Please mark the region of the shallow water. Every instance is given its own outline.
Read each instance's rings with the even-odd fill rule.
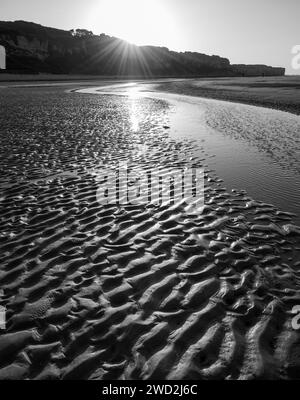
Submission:
[[[204,147],[209,157],[207,161],[208,166],[216,171],[217,175],[223,180],[227,189],[245,190],[249,195],[257,200],[274,205],[281,210],[294,214],[293,220],[296,224],[300,224],[300,215],[299,211],[300,195],[300,117],[282,111],[266,109],[259,107],[167,93],[159,93],[147,91],[152,86],[128,83],[123,85],[113,85],[107,89],[93,88],[80,90],[81,93],[100,93],[125,95],[132,99],[146,97],[163,99],[171,105],[170,116],[170,137],[174,139],[194,139]]]
[[[300,118],[286,113],[270,110],[264,110],[257,107],[250,107],[251,115],[249,113],[248,106],[231,104],[217,101],[204,100],[198,101],[199,105],[189,104],[187,106],[179,104],[172,119],[175,136],[184,134],[189,137],[199,140],[212,158],[209,158],[208,163],[224,181],[225,186],[229,190],[233,189],[244,190],[252,197],[259,201],[272,204],[282,210],[295,214],[294,219],[296,223],[300,223],[299,211],[300,197],[300,175],[299,171],[300,149],[299,145],[300,129]],[[236,108],[241,109],[242,113],[247,115],[248,119],[245,129],[241,119],[239,123],[244,129],[237,133],[232,126],[234,119],[226,126],[221,129],[222,121],[216,121],[221,113],[226,111],[235,115]],[[263,131],[269,142],[263,146],[257,137],[253,141],[251,119],[248,115],[252,117],[254,127],[258,132]],[[283,137],[280,143],[277,137],[279,133],[274,134],[274,127],[269,121],[280,120],[280,133]],[[260,120],[258,129],[258,116],[266,114],[266,118]]]

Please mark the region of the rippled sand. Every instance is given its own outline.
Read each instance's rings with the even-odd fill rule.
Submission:
[[[300,333],[291,327],[293,305],[300,305],[299,279],[300,230],[291,214],[251,197],[241,188],[227,190],[220,176],[209,165],[211,155],[204,141],[172,135],[172,110],[166,101],[146,98],[107,96],[78,93],[67,93],[57,88],[13,88],[0,92],[0,141],[0,204],[1,228],[0,241],[1,263],[0,273],[1,305],[7,307],[7,329],[0,332],[0,379],[215,379],[300,378]],[[192,164],[205,167],[205,207],[196,215],[181,203],[170,206],[102,206],[96,200],[97,180],[94,173],[108,166],[114,168],[122,160],[147,170],[162,166],[173,167]],[[222,114],[208,119],[211,127],[221,129],[239,115],[230,116]],[[290,152],[291,168],[297,167],[297,158],[290,147]]]

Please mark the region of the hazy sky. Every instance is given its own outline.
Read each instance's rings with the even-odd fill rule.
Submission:
[[[294,45],[300,44],[300,0],[84,0],[0,0],[0,20],[25,20],[39,23],[43,25],[65,29],[84,28],[91,30],[97,34],[104,33],[124,39],[137,44],[148,44],[165,46],[173,50],[182,51],[186,50],[202,52],[208,54],[215,54],[229,58],[232,63],[259,63],[287,67],[287,73],[300,74],[300,70],[293,70],[291,66],[292,55],[291,50]]]

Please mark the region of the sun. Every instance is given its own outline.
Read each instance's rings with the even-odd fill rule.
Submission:
[[[163,0],[98,0],[96,9],[93,15],[93,23],[94,31],[98,33],[103,32],[112,36],[115,36],[137,45],[156,44],[163,43],[163,38],[167,32],[176,28],[175,23],[170,12],[166,8]]]

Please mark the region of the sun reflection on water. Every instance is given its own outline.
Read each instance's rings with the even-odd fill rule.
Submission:
[[[129,112],[130,118],[131,128],[133,132],[137,132],[139,129],[139,122],[140,124],[138,109],[137,104],[139,96],[140,98],[139,92],[140,90],[136,85],[132,87],[128,88],[127,93],[128,93],[129,101]]]
[[[130,99],[135,99],[139,97],[140,95],[139,96],[140,88],[137,86],[130,86],[127,90],[128,95]]]
[[[137,132],[139,129],[139,119],[137,113],[136,107],[133,103],[131,106],[130,113],[130,117],[131,127],[134,132]]]

